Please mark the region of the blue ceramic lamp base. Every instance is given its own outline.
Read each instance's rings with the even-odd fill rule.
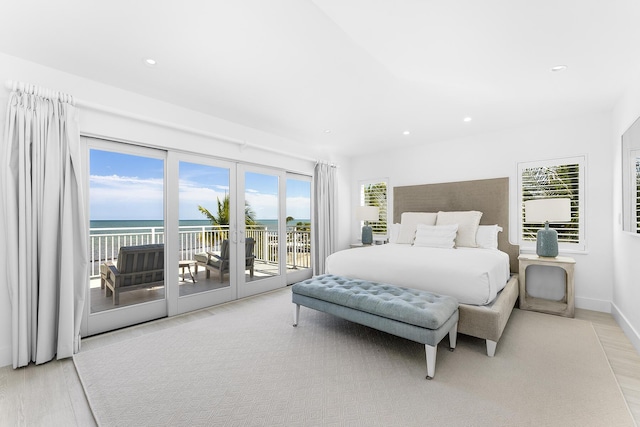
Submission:
[[[362,234],[361,241],[363,245],[371,245],[373,242],[372,227],[367,225],[366,225],[362,227]]]
[[[536,254],[541,257],[558,257],[558,242],[557,231],[549,228],[548,222],[545,222],[545,229],[540,229],[537,233],[537,239]]]

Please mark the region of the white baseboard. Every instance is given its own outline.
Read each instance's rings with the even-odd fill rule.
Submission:
[[[579,297],[575,297],[575,307],[577,308],[607,313],[611,313],[611,307],[612,305],[610,301],[601,300],[585,298]]]
[[[629,339],[636,350],[640,353],[640,333],[632,326],[624,315],[615,304],[611,303],[612,307],[611,313],[614,318],[625,334]]]

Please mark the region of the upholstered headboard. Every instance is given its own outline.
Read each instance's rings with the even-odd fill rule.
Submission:
[[[498,248],[509,255],[511,272],[518,273],[518,265],[519,245],[512,245],[509,241],[509,178],[495,178],[490,179],[394,187],[393,192],[393,223],[399,223],[403,212],[425,212],[477,210],[483,212],[481,224],[491,225],[497,224],[504,229],[498,236]]]

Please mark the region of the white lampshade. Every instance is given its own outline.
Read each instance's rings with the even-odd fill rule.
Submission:
[[[547,199],[539,199],[526,201],[524,202],[525,214],[525,223],[541,223],[550,222],[552,223],[567,222],[571,221],[571,204],[569,198],[549,198]]]
[[[379,221],[379,208],[374,206],[358,206],[356,209],[356,218],[361,221]]]

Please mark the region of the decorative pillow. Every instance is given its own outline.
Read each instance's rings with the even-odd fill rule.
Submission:
[[[476,236],[476,241],[479,248],[492,249],[498,249],[498,233],[504,230],[503,228],[497,225],[479,225],[479,227]]]
[[[480,220],[482,216],[482,212],[476,211],[460,211],[446,212],[440,211],[437,215],[436,225],[441,225],[458,224],[458,230],[455,244],[458,247],[477,247],[476,236]]]
[[[416,228],[418,224],[432,225],[436,224],[437,213],[407,212],[401,214],[401,227],[397,242],[395,243],[403,243],[412,244],[415,237]]]
[[[401,228],[401,224],[397,223],[395,223],[391,225],[389,232],[389,243],[399,243],[397,242],[400,232]]]
[[[453,249],[455,246],[455,241],[458,228],[458,224],[449,225],[433,226],[429,225],[419,224],[416,231],[416,236],[413,245],[420,247],[428,247],[448,249]]]

